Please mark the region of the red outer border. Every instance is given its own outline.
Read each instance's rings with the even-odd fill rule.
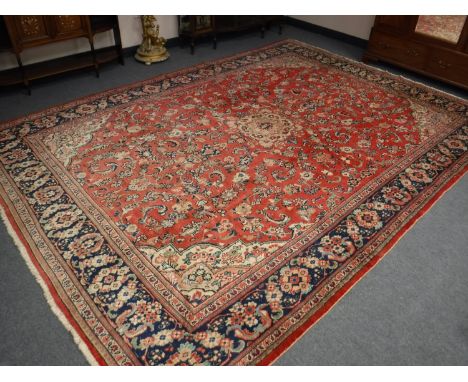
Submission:
[[[61,299],[54,286],[47,275],[42,268],[33,254],[28,242],[18,226],[9,208],[4,200],[0,196],[0,204],[4,211],[9,224],[13,229],[18,238],[26,249],[29,259],[34,266],[42,280],[46,286],[48,291],[52,297],[57,307],[75,331],[86,346],[98,365],[103,366],[107,366],[107,363],[85,334]]]
[[[271,352],[267,356],[257,363],[258,366],[266,366],[272,364],[291,347],[313,326],[333,308],[358,282],[381,261],[397,243],[434,205],[441,197],[461,179],[468,170],[466,166],[462,171],[456,174],[432,196],[430,200],[401,228],[385,246],[336,293],[315,313],[305,322],[286,338]]]

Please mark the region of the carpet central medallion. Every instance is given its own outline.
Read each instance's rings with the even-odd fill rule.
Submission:
[[[265,148],[271,148],[274,146],[277,148],[284,146],[287,137],[301,129],[300,125],[296,125],[289,119],[277,114],[269,110],[254,110],[255,114],[250,115],[243,117],[231,117],[228,123],[231,126],[237,127],[247,138],[258,142],[258,144]]]
[[[52,245],[50,259],[56,256],[68,277],[76,277],[78,295],[90,295],[94,305],[86,313],[91,321],[93,308],[108,317],[103,325],[121,353],[119,358],[96,338],[106,362],[163,364],[192,363],[254,363],[274,351],[274,338],[283,339],[333,297],[382,253],[393,232],[422,208],[425,193],[429,199],[444,183],[444,177],[461,170],[464,150],[466,106],[381,73],[295,42],[284,42],[268,48],[150,82],[14,125],[17,130],[2,129],[3,141],[15,139],[22,145],[5,144],[2,159],[30,206],[21,210],[34,209],[38,225]],[[47,244],[37,244],[44,252]]]

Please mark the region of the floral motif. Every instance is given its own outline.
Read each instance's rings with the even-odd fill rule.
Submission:
[[[383,189],[384,197],[387,200],[391,203],[400,206],[404,205],[408,202],[409,202],[411,198],[411,194],[403,189],[402,189],[398,187],[394,186],[392,187],[386,187]]]
[[[356,249],[351,241],[347,240],[342,237],[338,235],[331,237],[327,235],[321,238],[320,244],[319,251],[323,254],[327,256],[331,260],[336,260],[342,262],[347,258],[355,253]]]
[[[359,209],[355,211],[355,216],[357,224],[361,227],[369,229],[378,229],[382,227],[382,222],[380,217],[377,212],[378,211],[370,210],[365,210]]]
[[[202,362],[202,357],[198,353],[194,344],[186,342],[181,344],[180,344],[176,351],[172,354],[168,360],[167,365],[174,365],[183,366],[183,365],[187,366],[201,364]]]
[[[70,238],[76,236],[82,227],[85,217],[81,210],[77,207],[64,204],[52,204],[44,210],[40,219],[41,225],[42,223],[49,236],[60,238]]]
[[[410,168],[406,169],[406,171],[407,176],[408,174],[409,179],[415,182],[419,182],[430,183],[432,179],[430,178],[425,170],[416,168]]]
[[[90,254],[98,252],[101,249],[104,242],[104,238],[100,234],[96,233],[89,233],[80,237],[76,237],[73,241],[69,246],[70,251],[76,256],[84,258],[90,255]]]
[[[287,267],[282,269],[281,276],[279,280],[280,287],[282,291],[288,293],[292,294],[299,293],[306,293],[310,291],[311,285],[311,280],[309,274],[307,270],[302,268],[291,268]]]

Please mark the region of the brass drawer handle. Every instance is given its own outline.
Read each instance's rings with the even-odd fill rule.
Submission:
[[[408,55],[412,55],[416,57],[420,55],[420,52],[417,50],[413,48],[414,49],[407,49],[406,52]]]
[[[391,48],[389,47],[391,46],[387,43],[385,43],[381,41],[380,42],[379,40],[378,45],[381,47],[385,49]]]
[[[447,63],[442,60],[438,60],[438,62],[437,62],[440,68],[445,69],[447,69],[451,67],[452,65],[449,63]]]

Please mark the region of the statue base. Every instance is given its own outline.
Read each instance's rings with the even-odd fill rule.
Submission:
[[[135,59],[148,65],[152,64],[152,63],[164,61],[168,59],[170,55],[169,54],[165,47],[156,47],[148,51],[141,46],[137,50],[135,55]]]

